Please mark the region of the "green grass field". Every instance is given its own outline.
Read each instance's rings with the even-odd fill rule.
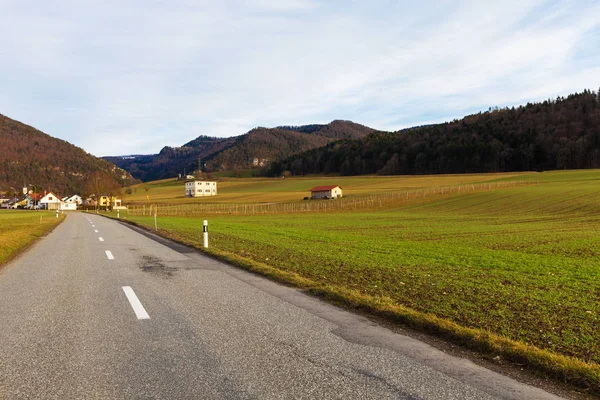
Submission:
[[[12,257],[25,248],[58,224],[64,217],[57,219],[53,212],[14,210],[0,210],[0,266]]]
[[[537,179],[537,174],[507,173],[503,174],[476,174],[454,175],[424,176],[393,176],[389,177],[371,176],[345,177],[335,176],[331,177],[271,178],[218,178],[218,195],[213,197],[199,198],[189,198],[184,196],[185,190],[185,182],[174,179],[168,179],[135,185],[130,188],[132,193],[123,195],[123,200],[127,202],[140,203],[167,203],[171,204],[184,203],[260,203],[301,201],[305,197],[310,196],[309,190],[313,187],[321,185],[339,185],[343,188],[345,196],[360,196],[375,193],[394,192],[435,187],[498,181],[526,176],[531,179]]]
[[[320,288],[366,300],[386,310],[397,306],[523,343],[558,354],[575,357],[592,365],[600,360],[600,170],[535,173],[540,184],[456,195],[411,205],[343,213],[314,213],[249,216],[209,215],[211,250],[279,271],[293,281],[296,277]],[[201,247],[202,218],[159,217],[158,226],[164,233],[182,241]],[[400,178],[349,178],[359,185],[362,179],[372,183],[371,187],[406,186],[414,184],[455,184],[478,179],[471,176]],[[481,180],[531,179],[531,174],[513,176],[481,175]],[[133,221],[152,228],[154,222],[150,217],[128,216]],[[252,186],[244,181],[242,188]]]

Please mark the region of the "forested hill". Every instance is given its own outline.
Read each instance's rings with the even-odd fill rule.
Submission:
[[[335,140],[345,138],[358,138],[366,136],[376,131],[365,126],[348,121],[335,120],[326,125],[286,126],[275,128],[256,128],[244,135],[238,137],[235,144],[210,158],[207,166],[213,170],[227,170],[249,168],[257,165],[252,165],[252,161],[256,159],[260,163],[268,163],[286,158],[292,155],[323,146]]]
[[[377,131],[365,126],[348,121],[335,120],[328,124],[318,124],[299,126],[283,126],[275,128],[258,127],[241,136],[226,138],[220,138],[201,136],[179,147],[165,147],[157,155],[141,155],[104,158],[131,172],[133,176],[144,181],[173,177],[185,172],[191,173],[201,165],[202,169],[208,172],[240,169],[259,168],[273,161],[315,148],[323,146],[335,140],[346,138],[360,138]]]
[[[267,173],[274,176],[289,170],[294,175],[321,173],[338,173],[346,175],[371,174],[423,174],[484,172],[600,168],[600,94],[587,90],[581,93],[516,108],[495,109],[491,111],[468,116],[460,120],[391,133],[378,132],[359,139],[338,141],[270,165]]]
[[[92,175],[102,181],[103,186],[110,187],[132,183],[133,179],[130,174],[111,163],[91,155],[79,148],[63,140],[52,137],[34,128],[0,114],[0,191],[6,192],[13,191],[11,187],[20,192],[24,185],[35,185],[37,189],[54,191],[59,195],[83,194],[86,190]]]
[[[220,138],[204,136],[199,137],[187,143],[180,147],[171,147],[167,146],[162,149],[159,154],[103,157],[104,159],[112,162],[131,173],[135,178],[143,181],[147,181],[175,177],[179,174],[190,173],[197,169],[199,160],[202,162],[210,157],[235,143],[235,138]]]

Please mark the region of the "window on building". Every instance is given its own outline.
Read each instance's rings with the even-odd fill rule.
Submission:
[[[205,192],[210,193],[210,190],[208,189],[206,190],[205,191]]]

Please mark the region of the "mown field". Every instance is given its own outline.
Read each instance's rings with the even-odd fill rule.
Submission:
[[[519,173],[506,173],[504,174],[476,174],[425,176],[394,176],[388,177],[372,176],[344,177],[336,176],[332,177],[272,178],[218,178],[218,195],[213,197],[199,198],[193,198],[185,197],[185,181],[179,181],[175,179],[168,179],[139,184],[128,188],[131,194],[124,193],[123,202],[142,203],[167,203],[171,204],[184,203],[262,203],[302,201],[304,197],[310,196],[310,189],[315,186],[326,185],[340,185],[344,191],[344,196],[357,196],[434,187],[442,185],[446,186],[479,183],[532,175]]]
[[[315,213],[244,216],[213,215],[209,217],[211,250],[282,272],[283,279],[300,279],[344,296],[365,299],[385,309],[399,306],[482,332],[497,335],[558,354],[575,357],[593,365],[600,361],[600,170],[588,171],[547,172],[534,175],[540,184],[454,195],[445,198],[373,211],[367,209],[341,213]],[[158,219],[159,228],[164,234],[201,247],[202,218],[163,217]],[[530,175],[506,176],[481,175],[482,180],[531,179]],[[133,221],[152,228],[154,223],[151,217],[128,216]],[[448,179],[448,184],[458,183],[462,177],[424,177],[439,185],[440,179]],[[383,187],[390,182],[381,177]]]
[[[55,214],[51,212],[16,210],[0,210],[0,266],[20,251],[25,248],[58,224],[65,217],[61,215],[59,219],[55,218]]]

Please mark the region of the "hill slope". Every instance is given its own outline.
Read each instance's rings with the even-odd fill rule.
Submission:
[[[216,153],[231,146],[235,142],[236,138],[219,138],[203,136],[199,137],[187,143],[180,147],[171,147],[167,146],[162,149],[159,154],[149,155],[137,155],[125,156],[103,157],[106,160],[111,162],[127,171],[137,179],[144,181],[149,181],[172,177],[174,177],[185,172],[190,173],[198,168],[198,160],[204,160]]]
[[[582,93],[510,109],[499,109],[473,115],[448,123],[433,125],[391,133],[379,132],[356,140],[342,140],[272,164],[269,173],[274,176],[288,170],[297,175],[320,173],[339,173],[347,175],[374,174],[413,174],[493,172],[593,168],[600,168],[600,94],[586,90]]]
[[[35,185],[49,191],[54,191],[61,195],[78,193],[83,194],[91,176],[101,177],[105,184],[112,187],[132,183],[133,179],[130,174],[111,163],[91,155],[79,148],[63,140],[52,137],[32,127],[0,114],[0,190],[9,190],[12,186],[19,192],[24,185],[30,184]]]
[[[376,131],[370,128],[348,121],[338,121],[323,125],[285,126],[274,128],[256,128],[243,135],[229,138],[218,138],[201,136],[179,147],[165,147],[157,155],[142,155],[105,158],[131,173],[136,178],[147,181],[174,177],[181,173],[197,170],[199,159],[203,165],[202,169],[213,171],[246,169],[319,147],[338,139],[363,137]],[[258,165],[253,165],[253,160],[257,159]]]

